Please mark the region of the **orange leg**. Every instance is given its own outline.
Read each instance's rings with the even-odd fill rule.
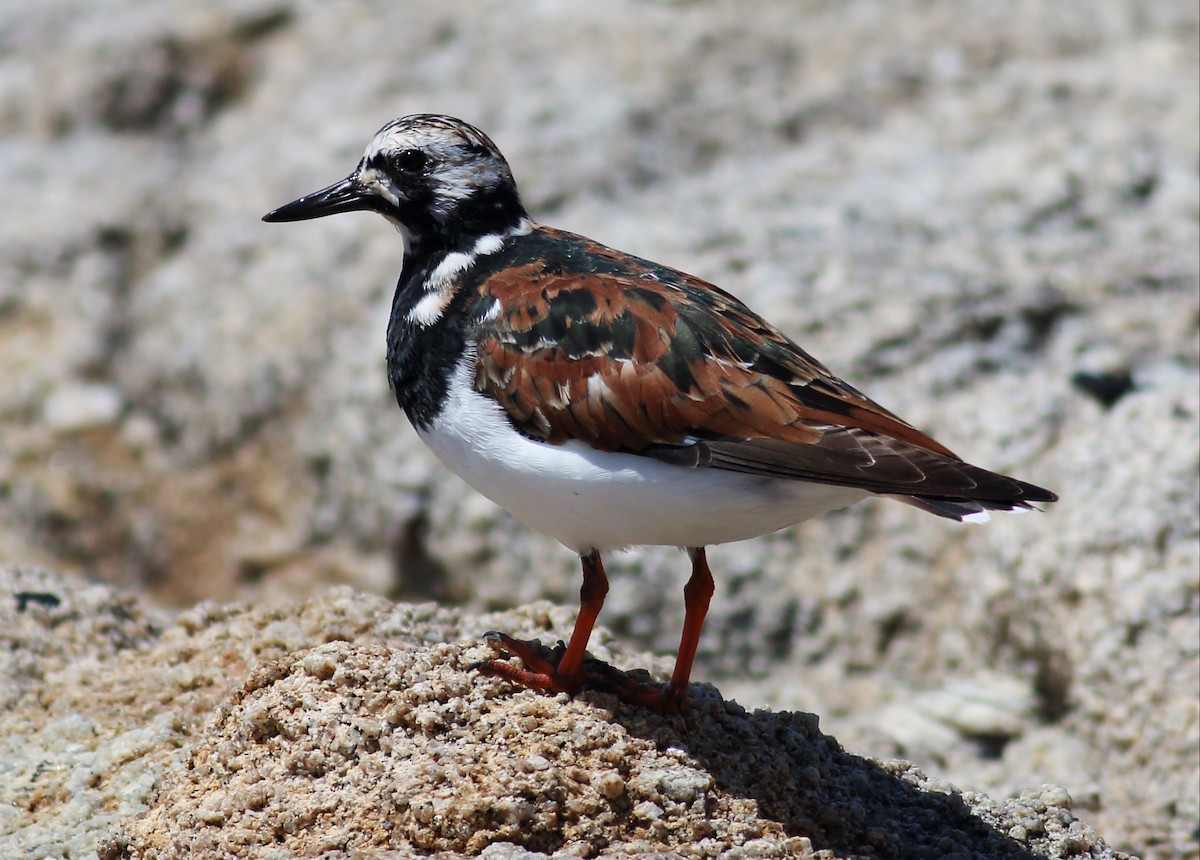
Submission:
[[[697,651],[701,632],[715,587],[714,581],[706,559],[704,548],[698,547],[687,550],[693,565],[691,576],[684,589],[685,603],[685,621],[676,663],[666,692],[681,699],[686,693],[691,670]]]
[[[593,550],[590,554],[581,557],[583,580],[580,591],[580,609],[567,647],[558,663],[558,672],[561,677],[575,678],[581,674],[588,641],[604,603],[609,587],[599,551]]]
[[[587,643],[603,605],[609,587],[599,551],[594,551],[581,557],[583,573],[583,581],[580,591],[580,608],[569,643],[565,647],[561,644],[551,652],[548,660],[539,642],[518,640],[503,633],[488,633],[487,639],[508,653],[519,658],[527,667],[524,671],[509,664],[496,661],[484,661],[475,667],[486,674],[506,679],[521,686],[551,692],[566,692],[574,694],[581,689],[587,679],[584,667]]]
[[[693,572],[685,588],[685,622],[675,665],[670,682],[664,688],[635,681],[617,669],[586,656],[586,646],[608,591],[608,584],[599,553],[594,551],[582,558],[584,581],[581,590],[581,607],[569,643],[565,646],[561,643],[547,655],[538,641],[522,641],[501,633],[488,633],[487,639],[505,652],[520,659],[526,668],[520,669],[508,663],[493,660],[480,662],[475,667],[486,674],[503,678],[524,687],[546,691],[576,693],[587,684],[614,692],[622,701],[665,712],[676,712],[684,700],[703,625],[715,587],[703,548],[688,548]]]
[[[704,549],[700,546],[687,549],[692,562],[692,573],[684,589],[685,605],[685,621],[672,677],[665,689],[641,684],[630,681],[630,685],[617,690],[619,696],[625,701],[639,704],[652,709],[665,712],[676,712],[686,698],[690,675],[696,654],[703,625],[715,587]]]

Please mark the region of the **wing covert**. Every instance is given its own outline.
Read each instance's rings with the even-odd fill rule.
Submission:
[[[697,467],[711,467],[771,477],[843,484],[881,493],[954,498],[1021,498],[1023,483],[974,467],[849,386],[731,295],[683,273],[619,253],[579,236],[539,227],[563,254],[496,271],[478,285],[479,308],[504,310],[480,314],[472,334],[476,349],[476,389],[500,403],[520,433],[556,445],[575,438],[601,450],[633,453]]]

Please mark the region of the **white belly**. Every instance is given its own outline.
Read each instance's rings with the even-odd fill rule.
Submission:
[[[530,527],[552,537],[577,552],[605,551],[637,545],[700,546],[737,541],[759,536],[854,503],[870,495],[862,490],[796,481],[778,480],[707,468],[689,469],[630,454],[600,452],[580,443],[554,445],[527,439],[512,428],[500,405],[472,390],[469,362],[462,363],[454,375],[445,407],[429,429],[419,434],[441,461],[471,486]]]

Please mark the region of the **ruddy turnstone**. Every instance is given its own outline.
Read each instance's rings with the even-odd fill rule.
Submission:
[[[569,642],[551,650],[501,634],[488,634],[493,644],[525,665],[491,659],[478,668],[527,688],[572,693],[592,684],[615,690],[624,700],[672,711],[683,701],[714,584],[703,547],[761,536],[877,494],[961,522],[1057,499],[1051,491],[970,464],[850,386],[732,295],[691,275],[534,222],[525,211],[507,161],[486,134],[454,117],[422,114],[395,119],[374,135],[356,169],[344,180],[269,212],[264,221],[288,222],[359,210],[378,211],[403,234],[404,258],[387,332],[387,370],[398,402],[422,438],[447,467],[525,524],[562,542],[582,559],[581,608]],[[674,671],[665,688],[637,682],[586,655],[586,645],[608,590],[601,554],[637,544],[686,547],[693,569],[684,591],[686,616]]]

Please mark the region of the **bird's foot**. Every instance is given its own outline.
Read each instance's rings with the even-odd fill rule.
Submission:
[[[561,641],[552,649],[542,645],[540,640],[520,640],[503,633],[493,631],[486,634],[484,638],[492,647],[510,656],[518,658],[524,665],[524,669],[498,659],[477,662],[470,667],[488,676],[501,678],[523,687],[550,693],[564,692],[573,695],[582,689],[586,680],[582,671],[571,675],[560,674],[558,667],[567,647]]]
[[[543,645],[539,640],[519,640],[506,634],[492,631],[485,635],[485,640],[495,648],[509,656],[518,658],[525,668],[497,659],[478,662],[471,667],[491,677],[498,677],[525,688],[551,693],[564,692],[572,696],[585,689],[613,693],[623,702],[666,713],[677,713],[686,692],[638,681],[606,662],[586,656],[577,671],[567,674],[561,673],[559,667],[567,648],[561,640],[553,649]]]

